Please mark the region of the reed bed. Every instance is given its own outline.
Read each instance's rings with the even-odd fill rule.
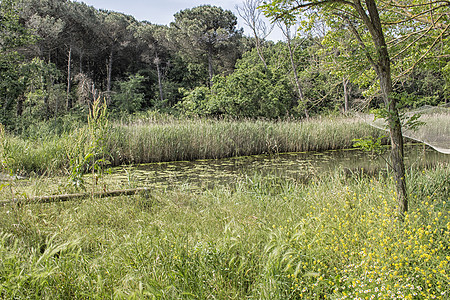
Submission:
[[[193,120],[168,118],[161,120],[152,118],[136,120],[129,122],[117,122],[110,124],[106,137],[102,142],[102,149],[111,166],[157,162],[233,157],[269,153],[316,151],[351,148],[353,139],[369,136],[378,137],[382,132],[354,118],[336,117],[325,117],[304,121],[285,121],[245,120],[241,121],[197,119]],[[49,135],[41,136],[34,134],[33,138],[27,138],[8,136],[4,138],[0,150],[2,161],[6,161],[9,169],[16,173],[26,173],[35,172],[41,174],[65,173],[69,168],[69,161],[75,157],[84,156],[91,139],[88,128],[82,127],[57,135]]]
[[[7,299],[320,299],[448,299],[450,288],[450,216],[449,165],[441,165],[434,169],[409,171],[411,208],[402,222],[396,216],[394,185],[390,177],[349,177],[339,170],[333,174],[315,178],[307,185],[270,176],[262,177],[256,174],[240,181],[233,187],[221,187],[194,193],[181,189],[167,192],[155,191],[130,197],[80,200],[71,202],[2,207],[0,211],[0,298]]]
[[[203,119],[166,123],[150,122],[146,123],[141,122],[122,124],[115,124],[108,140],[107,147],[110,151],[114,164],[189,160],[241,156],[270,153],[315,151],[351,148],[353,144],[352,139],[370,136],[380,136],[380,131],[371,127],[356,119],[348,118],[330,118],[313,119],[306,121],[282,121],[274,122],[261,120],[233,121],[216,121]]]

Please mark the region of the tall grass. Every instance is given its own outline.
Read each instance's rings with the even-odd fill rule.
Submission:
[[[8,206],[0,210],[0,298],[11,299],[256,299],[421,299],[429,298],[448,299],[450,287],[450,195],[445,185],[436,184],[450,178],[449,165],[410,174],[412,189],[410,211],[403,222],[397,220],[392,178],[386,177],[348,177],[338,171],[333,175],[321,177],[306,185],[273,177],[254,176],[241,181],[234,188],[220,187],[195,194],[181,190],[166,192],[155,191],[127,198],[99,199],[40,205]]]
[[[266,153],[315,151],[348,148],[352,146],[352,139],[369,135],[378,136],[380,132],[355,119],[341,118],[321,118],[302,122],[290,121],[273,122],[260,120],[254,121],[215,121],[202,119],[164,124],[146,123],[117,124],[112,132],[110,140],[110,147],[114,156],[114,161],[126,161],[134,163],[185,160],[209,158],[218,158]]]
[[[259,120],[234,121],[226,120],[217,121],[204,119],[188,120],[166,119],[162,121],[153,118],[124,123],[118,122],[112,124],[106,137],[104,149],[110,156],[111,165],[115,166],[123,164],[215,158],[219,158],[267,153],[288,152],[315,151],[348,148],[352,147],[352,139],[370,136],[378,137],[381,132],[356,119],[340,117],[315,118],[308,121],[280,121],[276,122]],[[30,139],[8,136],[6,151],[10,168],[16,171],[52,173],[67,169],[71,158],[78,156],[85,147],[87,130],[83,127],[71,132],[53,136],[49,135]]]

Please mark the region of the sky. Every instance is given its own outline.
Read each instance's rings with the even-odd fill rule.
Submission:
[[[242,5],[243,0],[146,0],[79,0],[79,2],[83,2],[98,9],[104,9],[123,13],[125,14],[134,16],[137,20],[141,21],[145,20],[155,24],[169,25],[173,20],[173,15],[177,12],[184,9],[195,7],[200,5],[209,4],[221,7],[227,10],[231,10],[238,18],[238,28],[244,28],[244,35],[250,35],[249,29],[244,26],[244,22],[239,16],[236,9],[236,5]],[[278,30],[274,30],[268,38],[272,40],[282,40],[282,35]]]

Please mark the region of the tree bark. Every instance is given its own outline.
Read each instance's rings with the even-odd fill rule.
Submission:
[[[399,214],[403,217],[408,209],[408,202],[406,189],[405,170],[404,162],[403,139],[400,119],[397,106],[397,102],[393,95],[393,90],[391,72],[390,59],[381,24],[378,11],[375,0],[365,0],[369,16],[366,15],[358,0],[355,0],[356,8],[361,17],[368,28],[371,35],[377,51],[377,59],[374,67],[380,82],[381,94],[386,108],[388,112],[388,123],[392,148],[391,151],[391,157],[397,196]]]
[[[267,71],[268,67],[264,57],[263,50],[261,44],[261,42],[255,31],[254,32],[256,43],[256,47],[258,55],[264,66]]]
[[[157,52],[155,52],[155,62],[157,70],[158,82],[159,90],[161,105],[164,106],[164,98],[162,82],[162,76],[160,64],[160,60]]]
[[[282,28],[282,31],[286,38],[289,54],[291,66],[293,71],[294,79],[296,86],[299,99],[302,103],[303,105],[304,100],[304,96],[298,76],[297,67],[294,60],[294,52],[292,48],[292,42],[290,34],[290,30],[286,24],[286,28]],[[306,105],[306,103],[304,103],[305,107],[304,108],[304,112],[306,116],[306,118],[309,118],[309,114]],[[298,103],[294,103],[294,106],[299,104]],[[280,23],[280,27],[282,26]]]
[[[83,59],[83,55],[82,51],[80,51],[79,56],[79,73],[82,74],[83,72],[83,65],[82,67]]]
[[[112,76],[113,57],[113,48],[111,48],[111,49],[108,61],[107,80],[107,91],[106,89],[107,95],[107,104],[110,104],[111,102],[111,94]]]
[[[348,85],[349,81],[348,79],[344,77],[343,79],[343,83],[344,101],[344,111],[345,113],[348,112],[349,108],[349,92]]]
[[[209,84],[211,88],[213,84],[213,78],[214,74],[212,58],[212,51],[210,48],[208,51],[208,64],[209,80]]]
[[[257,8],[262,4],[262,0],[247,0],[243,3],[242,7],[236,6],[239,16],[244,20],[246,25],[249,26],[253,33],[255,40],[257,53],[266,70],[268,68],[264,56],[262,46],[262,41],[268,35],[265,29],[264,23],[259,18],[261,12]],[[263,36],[260,36],[259,31],[263,31]]]
[[[296,85],[297,90],[300,101],[303,101],[304,99],[303,91],[302,90],[299,80],[298,76],[297,67],[294,61],[294,57],[291,40],[289,33],[286,34],[286,35],[289,53],[291,65],[292,67],[294,78]]]
[[[22,116],[23,112],[23,108],[24,96],[22,95],[18,97],[17,100],[16,112],[16,116]]]
[[[71,79],[71,69],[72,51],[72,46],[70,46],[68,54],[67,73],[67,84],[66,103],[66,108],[68,112],[72,107],[72,101],[70,97]]]

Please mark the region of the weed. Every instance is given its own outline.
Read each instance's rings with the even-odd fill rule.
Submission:
[[[45,204],[28,204],[21,207],[6,206],[0,210],[0,285],[1,298],[80,299],[115,298],[186,299],[198,298],[271,299],[423,299],[427,298],[448,299],[450,287],[450,217],[448,191],[437,184],[450,176],[449,165],[440,165],[434,169],[410,172],[409,176],[412,187],[411,208],[403,222],[397,220],[392,179],[386,176],[353,178],[340,171],[312,178],[308,184],[257,175],[243,179],[233,188],[220,186],[194,194],[186,190],[154,191],[136,196]]]
[[[70,174],[68,179],[71,185],[78,189],[79,188],[85,189],[85,182],[82,176],[88,171],[92,172],[93,186],[97,183],[103,172],[103,166],[109,163],[105,158],[105,139],[108,131],[107,107],[105,102],[102,103],[101,99],[97,98],[93,103],[88,116],[88,126],[79,132],[76,147],[77,147],[76,154],[70,161],[69,166]]]

